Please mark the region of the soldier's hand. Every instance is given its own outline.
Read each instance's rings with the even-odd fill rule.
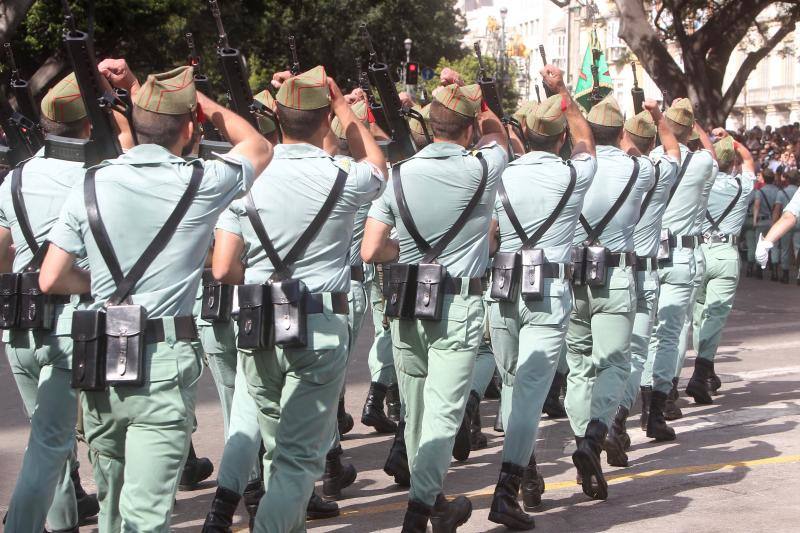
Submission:
[[[560,92],[567,89],[563,78],[563,73],[557,66],[550,64],[546,64],[540,71],[543,82],[551,89],[556,92]]]
[[[398,97],[399,96],[402,106],[407,109],[413,107],[415,103],[413,99],[407,92],[404,91],[399,93]]]
[[[271,83],[275,89],[279,89],[285,81],[293,76],[289,70],[280,72],[274,74]]]
[[[445,86],[455,84],[459,86],[463,86],[464,82],[460,74],[456,71],[446,66],[442,71],[440,75],[441,85]]]
[[[98,70],[109,82],[114,87],[133,92],[138,89],[139,83],[137,79],[130,69],[125,59],[106,58],[98,64]]]
[[[345,99],[350,106],[360,101],[366,101],[366,93],[359,87],[357,87],[347,95],[345,95]]]
[[[713,135],[719,139],[729,136],[729,134],[726,129],[721,127],[717,127],[712,130],[712,135]]]
[[[656,100],[650,99],[646,99],[643,103],[643,108],[650,113],[650,114],[657,125],[660,120],[662,115],[659,104]]]
[[[332,77],[328,77],[327,81],[331,100],[330,105],[333,112],[338,114],[343,109],[349,110],[349,105],[338,85]]]

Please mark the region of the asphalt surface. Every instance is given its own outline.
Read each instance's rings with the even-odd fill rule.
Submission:
[[[686,416],[672,424],[679,436],[674,443],[655,444],[638,429],[638,417],[635,413],[627,425],[633,441],[628,469],[605,467],[610,486],[607,502],[590,501],[575,483],[575,472],[569,456],[574,448],[568,422],[544,419],[537,444],[537,456],[548,487],[541,509],[535,513],[538,531],[645,531],[710,532],[797,531],[797,480],[800,476],[800,333],[798,329],[800,287],[743,278],[715,365],[724,385],[712,406],[695,406],[683,394],[679,404]],[[359,476],[340,502],[342,516],[332,520],[309,522],[308,529],[314,532],[343,531],[352,532],[399,531],[407,496],[381,471],[392,436],[379,436],[357,422],[369,382],[366,360],[373,333],[369,321],[362,330],[348,370],[347,407],[357,420],[354,430],[343,439],[344,459],[357,467]],[[474,513],[461,532],[505,531],[488,520],[488,511],[500,464],[503,437],[491,430],[498,403],[489,399],[482,404],[484,432],[489,436],[489,448],[473,453],[467,462],[453,464],[446,480],[446,494],[467,494],[473,499]],[[0,363],[0,513],[5,511],[20,467],[29,426],[5,358]],[[193,440],[198,453],[219,464],[223,445],[221,412],[210,372],[206,371],[200,385],[197,413],[199,426]],[[215,489],[214,475],[196,491],[179,493],[173,516],[173,531],[199,531]],[[87,491],[95,490],[84,446],[80,447],[81,471]],[[239,507],[237,530],[246,531],[246,513]],[[692,351],[682,374],[682,388],[691,374]],[[96,531],[96,527],[85,526],[81,532]]]

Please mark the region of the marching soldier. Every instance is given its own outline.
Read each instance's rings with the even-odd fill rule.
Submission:
[[[641,384],[651,385],[652,377],[650,369],[646,381],[642,380],[650,337],[652,332],[659,292],[658,265],[657,260],[661,235],[661,221],[667,205],[668,196],[675,180],[680,162],[680,151],[677,140],[661,114],[656,101],[644,101],[645,110],[626,121],[622,148],[647,155],[653,149],[657,132],[664,148],[662,152],[653,159],[656,183],[645,195],[639,210],[639,215],[634,234],[634,242],[637,258],[636,281],[636,311],[631,339],[631,372],[617,412],[605,442],[608,463],[612,466],[629,466],[625,452],[631,443],[626,430],[626,420],[638,394]],[[650,160],[640,157],[641,164],[649,164]]]
[[[778,198],[779,190],[775,183],[775,174],[771,169],[767,168],[762,171],[762,177],[764,184],[754,195],[753,218],[756,234],[765,234],[775,221],[773,218],[775,205]],[[770,252],[770,259],[769,263],[771,280],[777,281],[777,266],[780,260],[780,257],[778,248],[772,248]],[[755,276],[762,279],[763,275],[759,268]]]
[[[92,309],[120,307],[121,323],[131,314],[138,321],[146,319],[146,328],[131,342],[143,344],[143,358],[120,348],[118,365],[105,370],[113,383],[107,389],[83,391],[84,427],[101,500],[99,526],[102,531],[168,529],[176,489],[189,446],[202,353],[191,313],[214,222],[228,203],[248,190],[254,175],[261,172],[271,158],[271,146],[246,121],[195,91],[191,67],[182,67],[163,74],[153,75],[134,94],[133,124],[140,144],[117,159],[106,161],[87,172],[85,187],[76,187],[68,197],[60,218],[47,238],[52,242],[39,278],[42,291],[55,294],[93,293]],[[219,161],[185,161],[181,156],[195,144],[198,106],[220,129],[224,128],[235,147]],[[126,67],[119,75],[118,85],[134,89],[135,79]],[[91,278],[73,267],[75,257],[87,257]],[[84,190],[95,188],[96,206],[84,204]],[[179,240],[162,237],[168,231],[181,233]],[[167,249],[164,253],[153,252],[153,242]],[[107,330],[124,336],[129,327]],[[186,216],[182,218],[175,205],[186,206]],[[122,307],[116,304],[124,300],[133,303]],[[127,385],[122,382],[127,376],[135,380]],[[108,234],[97,240],[94,235]]]
[[[579,474],[584,493],[594,499],[607,499],[607,486],[600,463],[600,455],[609,426],[618,408],[630,371],[630,341],[636,311],[634,233],[642,199],[654,182],[653,167],[619,149],[623,134],[623,118],[618,102],[610,95],[591,108],[587,117],[597,148],[597,172],[586,196],[575,237],[578,269],[583,275],[574,288],[574,302],[566,338],[569,373],[565,405],[578,447],[571,457]]]
[[[217,280],[236,284],[243,279],[250,296],[243,302],[241,286],[239,343],[247,385],[258,409],[258,419],[266,450],[264,457],[265,493],[258,507],[255,523],[256,530],[289,531],[303,527],[313,486],[322,473],[330,442],[319,435],[335,435],[336,407],[344,380],[349,337],[347,317],[350,269],[346,269],[355,213],[361,205],[380,194],[384,180],[385,157],[364,125],[357,120],[334,81],[327,77],[322,66],[292,78],[289,72],[278,73],[274,79],[280,87],[275,101],[284,144],[278,145],[273,163],[248,198],[234,203],[219,220],[212,269]],[[249,306],[251,317],[262,316],[264,284],[268,282],[270,292],[285,291],[287,314],[274,317],[291,326],[288,330],[256,317],[247,321],[252,348],[243,349],[242,312]],[[330,129],[329,115],[332,111],[340,120],[353,154],[366,157],[360,162],[348,160],[335,161],[321,148]],[[217,491],[213,505],[235,508],[239,495]],[[274,344],[268,340],[269,331],[282,332]]]
[[[534,104],[525,117],[527,142],[532,151],[511,162],[502,177],[502,183],[495,206],[500,230],[500,248],[495,257],[492,286],[495,300],[490,310],[491,337],[502,379],[502,413],[505,432],[501,470],[488,520],[516,529],[533,529],[535,520],[520,508],[517,498],[523,478],[537,479],[536,466],[529,466],[535,443],[541,411],[558,363],[567,328],[572,303],[570,254],[576,226],[584,198],[596,171],[595,146],[590,128],[564,84],[561,71],[550,64],[541,71],[545,82],[557,93],[540,104]],[[541,295],[532,298],[527,284],[532,277],[523,254],[539,251],[543,254]],[[575,144],[570,161],[564,162],[558,155],[567,137],[567,126]],[[504,283],[512,280],[511,276],[522,278],[507,295],[501,294]],[[522,493],[526,511],[531,509],[532,499],[538,503],[540,495]],[[509,265],[513,270],[517,254],[522,254],[521,272],[508,275]]]
[[[786,177],[789,181],[786,185],[778,190],[773,211],[773,221],[777,221],[781,217],[784,208],[790,201],[794,194],[799,189],[796,183],[797,179],[797,170],[796,169],[786,173]],[[788,284],[789,280],[789,270],[792,263],[792,253],[791,249],[794,238],[795,232],[789,232],[780,239],[779,249],[780,251],[780,266],[781,270],[780,279],[781,283]]]
[[[714,146],[719,167],[709,199],[703,229],[703,252],[706,258],[706,268],[693,311],[693,331],[694,345],[697,355],[693,374],[686,388],[687,394],[693,397],[697,403],[706,404],[712,403],[711,392],[719,388],[719,383],[714,384],[714,359],[727,318],[732,308],[740,271],[739,265],[738,238],[746,215],[747,207],[755,182],[755,167],[753,159],[747,148],[737,142],[722,128],[718,128],[712,133],[721,138]],[[740,175],[734,176],[736,154],[742,158],[742,170]]]
[[[480,112],[482,94],[476,85],[461,87],[454,84],[438,89],[430,108],[430,125],[435,141],[392,170],[392,178],[385,193],[370,210],[361,253],[366,262],[389,262],[399,258],[399,263],[391,265],[391,294],[387,299],[387,313],[399,317],[391,322],[395,364],[405,411],[405,443],[412,481],[403,532],[424,532],[429,519],[436,531],[453,531],[468,520],[473,506],[463,495],[449,502],[441,492],[457,430],[463,419],[476,354],[483,334],[484,309],[481,279],[488,265],[491,212],[499,177],[507,162],[506,139],[501,122],[491,111]],[[422,285],[416,286],[419,305],[406,293],[402,281],[409,272],[422,269]],[[480,135],[475,156],[465,149],[471,144],[476,116]],[[388,239],[393,227],[397,228],[399,241]]]
[[[756,250],[756,260],[762,269],[765,268],[769,260],[770,251],[774,248],[775,242],[788,232],[793,230],[800,221],[800,190],[793,195],[790,202],[784,207],[782,217],[769,229],[766,235],[760,235]]]
[[[664,258],[659,260],[659,298],[654,328],[651,335],[643,382],[649,382],[649,369],[652,368],[652,386],[642,385],[641,392],[643,409],[641,423],[648,437],[658,440],[674,440],[676,434],[666,423],[664,412],[667,396],[673,388],[679,359],[679,347],[681,332],[690,305],[696,271],[696,262],[694,250],[697,245],[697,238],[693,235],[698,210],[705,210],[706,200],[703,193],[716,173],[716,163],[712,154],[706,150],[690,152],[685,143],[689,141],[694,127],[703,140],[708,138],[695,122],[691,101],[685,98],[675,100],[665,114],[665,120],[680,144],[681,156],[681,166],[667,198],[667,206],[662,219],[662,232],[664,236]],[[665,151],[660,146],[651,153],[651,157],[658,157]]]

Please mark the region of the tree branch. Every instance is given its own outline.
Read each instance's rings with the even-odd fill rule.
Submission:
[[[3,0],[0,4],[0,42],[10,42],[14,35],[18,27],[24,19],[34,0]]]
[[[567,7],[569,5],[570,1],[571,0],[550,0],[552,3],[561,8]]]

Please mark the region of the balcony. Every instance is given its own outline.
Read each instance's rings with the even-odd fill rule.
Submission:
[[[761,87],[743,90],[737,99],[735,106],[736,108],[746,107],[774,105],[785,105],[795,103],[800,97],[800,85],[781,85],[770,87]]]

